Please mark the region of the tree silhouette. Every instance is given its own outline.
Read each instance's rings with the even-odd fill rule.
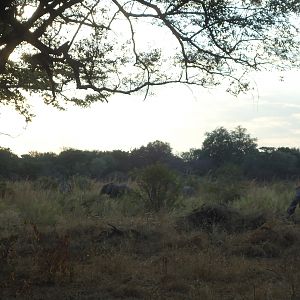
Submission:
[[[248,134],[246,129],[239,126],[233,130],[229,131],[224,127],[220,127],[216,129],[211,132],[207,132],[205,140],[203,142],[202,149],[203,153],[213,160],[218,166],[226,162],[230,162],[239,163],[245,158],[245,156],[257,151],[257,145],[256,143],[257,139],[252,137]]]
[[[297,17],[300,11],[300,1],[270,0],[130,0],[0,0],[0,100],[2,104],[12,105],[29,121],[32,117],[26,98],[29,93],[37,93],[42,95],[45,102],[62,109],[65,102],[71,102],[81,106],[87,106],[96,101],[106,101],[110,95],[117,93],[127,94],[143,90],[146,96],[150,87],[177,82],[193,84],[206,87],[216,85],[227,79],[228,91],[236,93],[246,90],[250,87],[246,72],[276,67],[284,70],[299,63],[299,46]],[[149,37],[157,41],[152,45],[147,45],[140,36]],[[83,90],[79,93],[73,90]]]

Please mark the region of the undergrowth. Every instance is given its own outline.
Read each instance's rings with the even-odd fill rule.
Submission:
[[[220,199],[214,199],[203,186],[206,179],[197,181],[197,194],[190,197],[184,197],[179,194],[175,206],[165,207],[158,212],[150,211],[143,201],[138,192],[114,199],[100,193],[103,183],[91,181],[82,188],[75,184],[70,192],[64,194],[56,188],[41,189],[29,181],[21,182],[7,182],[10,193],[4,193],[0,199],[0,299],[234,299],[264,300],[269,299],[299,299],[300,263],[299,255],[300,245],[299,209],[291,220],[283,218],[286,209],[293,196],[294,182],[279,182],[267,183],[245,182],[239,199],[235,199],[225,204],[243,214],[267,214],[267,222],[255,229],[230,232],[219,226],[212,225],[209,231],[204,228],[187,228],[181,226],[178,220],[206,203],[221,205]],[[130,186],[137,190],[135,183],[129,182]]]

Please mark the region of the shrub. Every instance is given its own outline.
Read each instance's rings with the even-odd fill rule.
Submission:
[[[164,208],[169,208],[174,207],[179,191],[179,187],[178,180],[176,174],[165,166],[161,164],[157,163],[146,167],[136,172],[137,183],[141,191],[142,198],[145,200],[146,208],[153,211],[157,212]]]

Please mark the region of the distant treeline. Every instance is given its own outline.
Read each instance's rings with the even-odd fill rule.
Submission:
[[[201,148],[178,154],[174,154],[169,144],[161,141],[155,141],[141,147],[128,152],[119,150],[109,151],[85,151],[73,149],[67,149],[58,154],[33,152],[19,156],[12,153],[10,149],[0,147],[0,176],[2,180],[33,180],[45,176],[49,177],[66,178],[78,175],[96,179],[118,178],[125,180],[132,171],[152,164],[161,163],[182,174],[205,175],[224,174],[233,172],[238,176],[250,179],[264,180],[297,178],[300,174],[300,150],[296,148],[281,147],[277,148],[271,147],[257,147],[256,138],[252,138],[245,129],[239,126],[231,131],[221,127],[207,133]]]

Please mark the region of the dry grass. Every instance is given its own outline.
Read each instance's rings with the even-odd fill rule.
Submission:
[[[120,199],[110,204],[107,198],[99,199],[97,194],[98,186],[88,192],[78,191],[70,195],[63,196],[56,192],[44,191],[33,191],[28,182],[14,188],[15,194],[0,200],[0,299],[11,299],[216,299],[231,300],[300,299],[300,260],[299,256],[300,244],[300,225],[294,222],[281,219],[271,210],[269,221],[257,229],[234,233],[228,233],[217,227],[208,232],[202,229],[191,229],[187,231],[178,231],[177,222],[180,211],[153,214],[145,213],[140,204],[132,205],[133,211],[125,207],[128,200]],[[80,205],[91,198],[93,203],[87,208]],[[111,211],[106,212],[110,206]]]

